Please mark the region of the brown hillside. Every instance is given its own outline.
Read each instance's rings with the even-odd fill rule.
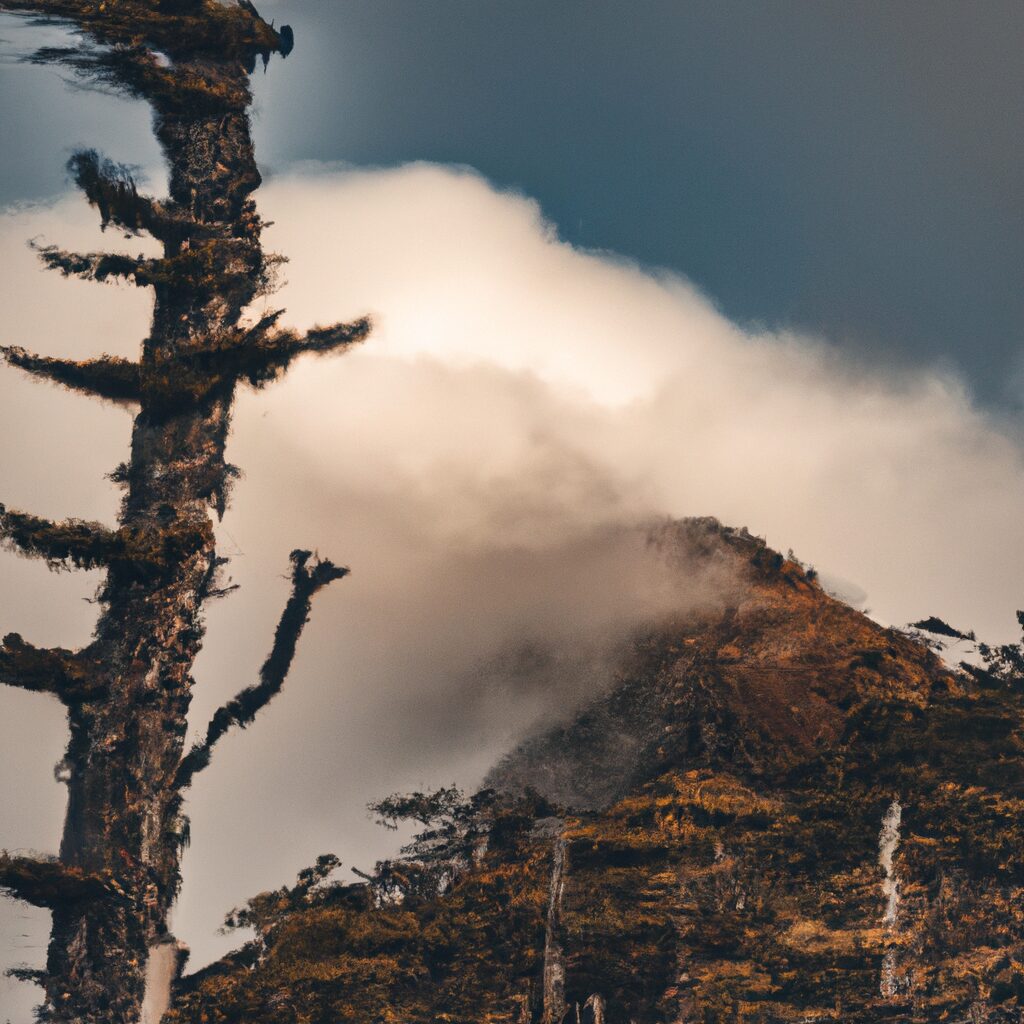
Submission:
[[[406,861],[382,865],[368,886],[296,887],[260,897],[249,908],[261,937],[237,955],[182,983],[173,1021],[217,1022],[551,1022],[742,1022],[1019,1022],[1024,1019],[1024,761],[1021,738],[1022,680],[1009,673],[951,672],[919,642],[876,624],[822,592],[810,574],[748,535],[701,519],[674,525],[656,538],[668,555],[724,560],[736,570],[736,599],[726,611],[658,627],[638,640],[614,687],[570,723],[522,746],[492,771],[491,786],[527,797],[481,794],[468,804],[419,817],[429,829]]]

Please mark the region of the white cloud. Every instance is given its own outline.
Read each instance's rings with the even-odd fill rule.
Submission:
[[[267,398],[294,450],[323,476],[343,483],[417,481],[419,498],[436,502],[430,521],[449,531],[466,522],[486,531],[485,518],[519,501],[511,530],[542,529],[531,515],[567,523],[644,511],[680,515],[709,513],[752,530],[864,589],[878,617],[897,623],[932,610],[996,636],[1013,629],[1012,611],[1022,601],[1024,464],[1020,447],[972,405],[959,381],[934,369],[897,377],[846,363],[835,350],[810,338],[741,332],[684,279],[649,272],[604,254],[582,253],[561,242],[531,200],[497,192],[473,173],[420,165],[393,170],[279,177],[260,200],[275,225],[267,240],[292,258],[280,300],[298,325],[372,311],[380,326],[363,350],[342,360],[300,366],[291,381]]]

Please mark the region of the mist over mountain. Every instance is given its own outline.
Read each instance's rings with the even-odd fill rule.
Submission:
[[[394,1020],[643,1022],[954,1021],[1006,1024],[1019,1019],[1024,998],[1024,930],[1015,909],[1024,894],[1020,800],[1024,787],[1024,644],[989,653],[984,665],[950,669],[920,638],[875,623],[822,591],[813,573],[751,535],[705,518],[661,526],[656,547],[682,573],[699,564],[731,579],[723,603],[652,620],[621,652],[613,685],[570,720],[536,734],[500,761],[487,777],[489,787],[466,799],[454,790],[396,796],[376,805],[384,823],[407,819],[421,830],[399,859],[382,862],[357,885],[329,881],[337,861],[326,856],[295,885],[256,896],[229,920],[255,928],[256,937],[235,954],[183,981],[172,1021]]]

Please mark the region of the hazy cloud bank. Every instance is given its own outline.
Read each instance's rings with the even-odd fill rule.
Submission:
[[[530,533],[535,512],[547,526],[619,519],[635,513],[712,514],[758,533],[864,588],[878,617],[899,623],[927,605],[988,632],[1009,629],[1024,556],[1018,510],[1024,491],[1024,462],[1020,446],[974,408],[959,381],[929,368],[894,379],[847,363],[825,344],[795,336],[746,334],[720,315],[711,302],[678,277],[650,273],[607,254],[582,253],[562,243],[531,200],[497,193],[475,175],[427,165],[389,171],[286,176],[269,183],[261,202],[274,224],[269,241],[292,258],[280,298],[299,325],[369,310],[378,317],[378,331],[364,349],[334,364],[307,364],[275,395],[290,442],[321,472],[359,490],[413,481],[418,501],[436,503],[435,530]]]

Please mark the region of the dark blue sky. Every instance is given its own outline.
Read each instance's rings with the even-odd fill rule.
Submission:
[[[258,80],[260,157],[269,170],[303,159],[382,165],[418,159],[471,165],[499,184],[533,195],[566,239],[682,272],[694,279],[735,319],[820,332],[848,350],[894,364],[944,362],[960,369],[983,400],[1019,407],[1024,378],[1024,178],[1022,162],[1024,3],[926,2],[680,3],[676,0],[263,0],[262,13],[295,26],[297,51]],[[0,67],[3,197],[36,198],[62,186],[61,154],[75,144],[101,141],[113,157],[152,160],[144,110],[67,91],[54,72]]]

